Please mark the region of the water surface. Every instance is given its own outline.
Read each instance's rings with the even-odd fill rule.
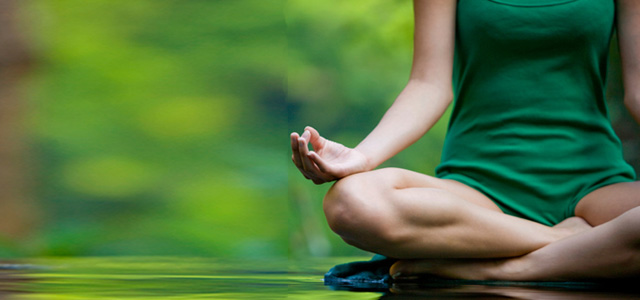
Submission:
[[[325,286],[322,280],[323,274],[334,264],[348,262],[354,258],[341,258],[298,260],[274,259],[233,260],[225,259],[170,257],[133,257],[129,258],[110,257],[106,258],[53,258],[3,262],[0,266],[0,299],[223,299],[444,299],[640,299],[640,290],[636,288],[548,287],[539,287],[512,285],[434,284],[419,282],[396,284],[389,289],[357,291],[341,290],[343,288]]]

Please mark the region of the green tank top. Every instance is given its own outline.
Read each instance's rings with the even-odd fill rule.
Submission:
[[[458,0],[456,43],[453,82],[455,99],[441,162],[436,171],[438,177],[458,180],[479,190],[491,198],[507,213],[552,225],[572,215],[577,202],[588,193],[602,186],[618,182],[635,180],[635,172],[622,158],[621,144],[611,127],[605,102],[605,83],[607,68],[609,43],[614,29],[615,5],[614,0]]]

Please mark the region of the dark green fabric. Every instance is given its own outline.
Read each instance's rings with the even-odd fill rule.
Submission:
[[[580,199],[593,190],[609,184],[635,180],[635,172],[622,158],[621,144],[611,127],[605,102],[605,86],[609,44],[614,28],[615,4],[612,0],[460,0],[458,4],[455,63],[453,77],[455,100],[441,162],[436,171],[437,177],[460,181],[480,191],[495,201],[504,212],[552,226],[574,214],[574,207]]]

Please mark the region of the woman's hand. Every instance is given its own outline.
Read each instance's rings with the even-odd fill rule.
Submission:
[[[312,127],[306,127],[304,132],[301,137],[295,132],[291,134],[292,159],[295,165],[306,178],[313,181],[316,185],[342,178],[352,174],[362,172],[367,170],[368,163],[367,158],[363,154],[356,150],[346,147],[341,144],[328,140],[320,136],[318,132]],[[315,151],[309,151],[309,142]]]

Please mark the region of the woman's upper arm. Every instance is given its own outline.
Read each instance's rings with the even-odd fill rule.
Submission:
[[[623,80],[625,91],[625,103],[634,110],[632,113],[640,113],[640,1],[636,0],[617,0],[617,25],[618,39],[622,63]]]
[[[451,89],[451,85],[455,40],[456,8],[457,4],[457,0],[414,0],[414,21],[415,25],[414,38],[414,47],[413,62],[410,81],[418,81],[447,89],[448,93]]]

